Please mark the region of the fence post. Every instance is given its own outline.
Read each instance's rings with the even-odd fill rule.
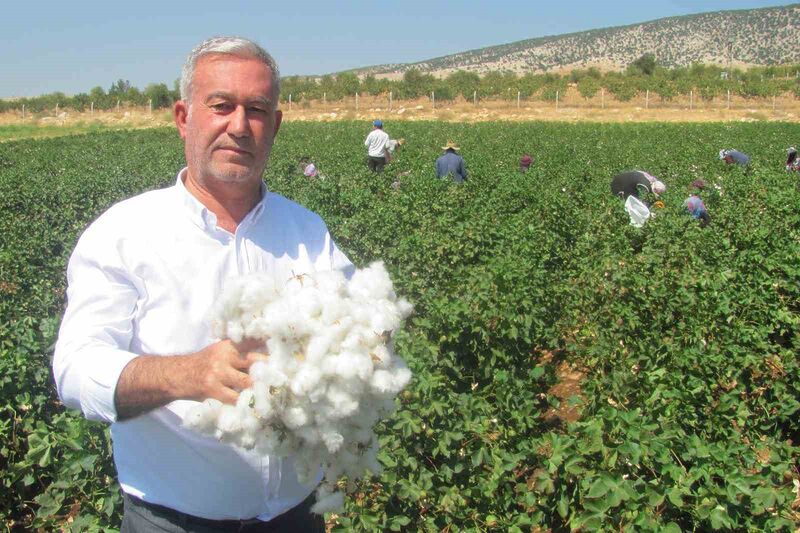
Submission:
[[[431,93],[432,107],[435,111],[435,91],[432,91]]]
[[[360,111],[359,110],[359,94],[357,91],[355,94],[355,100],[356,112]]]
[[[289,110],[293,109],[292,108],[292,95],[290,92],[288,100],[289,104]]]
[[[393,95],[393,91],[390,91],[389,96],[389,111],[392,111],[392,105]]]
[[[731,98],[730,89],[728,89],[727,92],[727,109],[730,109],[731,107]]]
[[[473,94],[473,104],[476,105],[477,105],[477,91],[474,91]]]
[[[519,110],[520,106],[520,101],[521,93],[522,92],[518,91],[517,98],[517,107]]]
[[[93,115],[93,113],[94,103],[92,100],[90,107],[90,115],[94,116]]]
[[[693,90],[690,90],[690,110],[693,110]]]
[[[119,113],[120,109],[120,101],[118,98],[116,107],[117,113]]]
[[[649,109],[649,89],[647,89],[646,92],[646,100],[645,105],[646,109]]]
[[[601,108],[604,109],[605,107],[605,95],[604,88],[601,88]]]
[[[325,109],[327,105],[326,92],[323,92],[323,109]]]
[[[149,114],[152,114],[152,99],[149,99]]]
[[[556,94],[556,109],[560,108],[559,107],[559,92],[557,89]]]
[[[56,103],[55,111],[55,115],[57,116],[59,112],[59,105],[60,104]]]
[[[23,103],[22,108],[22,117],[24,121],[25,118],[25,106]]]

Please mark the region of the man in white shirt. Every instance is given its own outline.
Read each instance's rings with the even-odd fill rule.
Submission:
[[[381,120],[374,120],[373,125],[373,129],[366,138],[364,144],[368,150],[368,166],[371,171],[381,173],[386,163],[386,144],[389,140],[389,136],[383,129],[383,124]]]
[[[251,40],[224,37],[207,40],[193,50],[182,70],[181,99],[174,106],[175,120],[184,143],[187,167],[179,172],[174,187],[148,192],[114,205],[89,226],[79,240],[68,265],[68,304],[59,334],[53,364],[59,395],[66,406],[81,410],[88,419],[111,423],[114,458],[124,496],[125,513],[121,531],[325,531],[322,518],[309,513],[314,487],[299,484],[291,458],[263,457],[182,428],[182,419],[190,405],[210,397],[233,404],[241,390],[252,385],[247,371],[252,363],[265,357],[256,345],[212,338],[209,311],[229,278],[256,271],[271,273],[279,280],[318,270],[341,269],[350,272],[353,266],[333,242],[324,223],[317,215],[267,189],[261,177],[283,117],[278,109],[279,74],[273,58]]]

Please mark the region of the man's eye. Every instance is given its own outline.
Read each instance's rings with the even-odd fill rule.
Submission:
[[[214,103],[209,105],[208,107],[217,112],[224,112],[228,111],[233,108],[232,107],[229,103],[222,102],[218,103]]]
[[[262,107],[252,106],[248,109],[250,109],[250,111],[255,113],[264,114],[268,112],[267,109],[266,109]]]

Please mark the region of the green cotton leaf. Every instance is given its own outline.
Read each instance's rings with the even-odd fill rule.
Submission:
[[[731,523],[730,518],[727,513],[724,507],[718,506],[711,510],[709,517],[711,524],[712,528],[716,530],[724,528],[731,528]]]
[[[562,494],[557,504],[557,511],[559,515],[563,519],[567,519],[569,512],[569,507],[568,502],[566,497]]]
[[[677,507],[681,508],[684,504],[680,490],[676,488],[674,488],[668,491],[667,496],[670,502]]]
[[[609,489],[607,483],[602,479],[596,479],[590,488],[587,497],[590,498],[599,498],[603,496],[607,493]]]
[[[404,527],[408,525],[411,520],[406,516],[395,516],[390,520],[389,529],[392,531],[402,531]]]
[[[777,500],[775,491],[771,489],[763,487],[758,487],[753,493],[751,497],[752,511],[754,515],[759,515],[764,513],[767,509],[775,506]]]
[[[665,525],[662,529],[662,533],[682,533],[682,530],[679,525],[674,522],[669,522],[669,523]]]
[[[46,518],[51,517],[60,511],[65,495],[58,491],[54,496],[52,491],[47,491],[33,498],[39,507],[36,512],[36,516],[39,518]]]
[[[647,490],[647,497],[648,505],[652,507],[656,507],[662,504],[666,496],[653,489],[649,488]]]

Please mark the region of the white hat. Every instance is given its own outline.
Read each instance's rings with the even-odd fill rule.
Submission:
[[[652,183],[651,188],[653,193],[657,195],[663,194],[665,192],[666,188],[665,184],[662,182],[657,180]]]
[[[720,160],[724,159],[727,154],[728,156],[728,150],[723,149],[719,151],[719,158]]]

